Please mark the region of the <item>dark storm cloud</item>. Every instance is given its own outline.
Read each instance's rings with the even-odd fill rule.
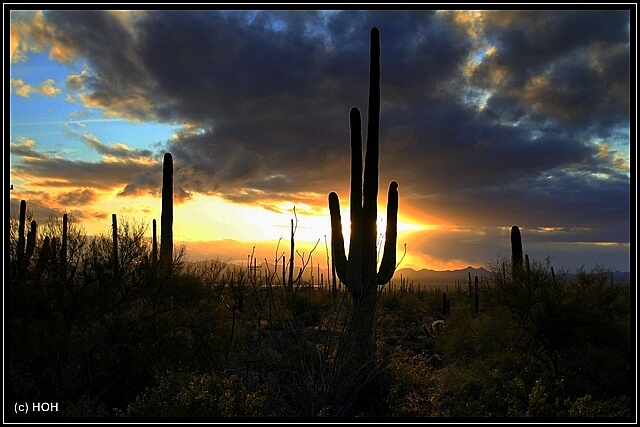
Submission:
[[[521,11],[507,24],[500,19],[505,12],[487,13],[485,32],[487,39],[497,47],[497,53],[491,56],[479,67],[472,80],[480,86],[497,90],[504,96],[512,96],[514,104],[519,99],[527,106],[545,114],[548,119],[589,124],[590,120],[607,119],[613,116],[623,123],[628,123],[629,94],[626,90],[630,81],[629,69],[630,13],[626,11]],[[496,74],[502,76],[498,85],[495,81]]]
[[[128,19],[110,11],[47,12],[51,40],[90,65],[83,81],[85,103],[111,115],[183,125],[185,130],[165,146],[174,155],[176,180],[186,198],[191,193],[217,194],[239,203],[266,203],[288,197],[293,201],[321,196],[315,203],[325,205],[328,191],[338,190],[342,201],[348,198],[349,154],[348,111],[353,105],[362,109],[366,139],[370,27],[378,26],[382,38],[381,195],[391,179],[399,180],[401,199],[418,211],[448,216],[471,226],[509,226],[517,222],[534,226],[612,228],[616,240],[629,241],[630,186],[627,153],[617,153],[630,123],[630,13],[626,11],[486,11],[471,20],[454,12],[414,11],[153,11],[133,13]],[[157,190],[156,168],[138,166],[117,172],[125,196]],[[61,162],[58,166],[95,180],[94,165]],[[595,141],[612,148],[605,156]]]

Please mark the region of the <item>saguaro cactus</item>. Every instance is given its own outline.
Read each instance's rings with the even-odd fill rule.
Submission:
[[[445,316],[450,313],[450,300],[448,296],[446,291],[442,291],[442,310],[443,316]]]
[[[66,270],[67,258],[68,236],[68,216],[65,212],[63,215],[62,230],[62,241],[61,246],[60,259],[61,265],[64,272]]]
[[[42,247],[40,251],[34,271],[34,280],[39,281],[47,263],[49,261],[51,252],[50,245],[50,240],[51,240],[49,236],[45,236]]]
[[[37,225],[35,220],[32,220],[30,224],[30,230],[25,234],[27,217],[25,200],[21,200],[19,218],[16,254],[16,270],[13,271],[16,273],[16,278],[21,281],[26,280],[26,275],[28,271],[31,258],[34,253],[36,242],[36,237]]]
[[[118,277],[118,268],[119,264],[118,255],[118,239],[117,220],[117,216],[114,212],[112,215],[112,246],[113,268],[113,273],[114,277]]]
[[[354,298],[354,311],[347,333],[347,340],[351,340],[351,356],[360,363],[373,363],[374,346],[373,333],[373,320],[376,303],[377,287],[388,283],[394,274],[396,263],[397,220],[398,204],[398,184],[394,181],[390,183],[388,195],[386,237],[383,255],[379,271],[377,271],[377,218],[379,139],[380,89],[380,37],[378,29],[374,27],[371,31],[368,133],[363,175],[361,120],[360,111],[355,107],[350,110],[351,164],[350,210],[351,227],[348,259],[345,252],[339,201],[338,195],[334,192],[329,193],[328,200],[331,218],[331,242],[334,264],[338,278],[347,288]]]
[[[371,31],[371,57],[368,134],[363,181],[361,121],[360,112],[356,107],[352,108],[350,114],[352,163],[351,168],[351,186],[350,209],[351,229],[348,260],[345,253],[338,194],[334,192],[329,193],[329,205],[331,218],[333,254],[338,277],[356,298],[371,288],[388,283],[395,271],[396,254],[398,196],[398,184],[394,181],[390,183],[388,197],[386,239],[380,270],[376,273],[377,210],[379,145],[380,75],[380,48],[379,31],[374,27]]]
[[[67,256],[68,236],[69,220],[66,213],[62,215],[62,243],[60,247],[60,271],[62,272],[62,276],[66,279],[67,273]]]
[[[36,242],[37,224],[35,220],[32,220],[30,230],[27,234],[26,244],[25,263],[28,265],[32,256],[34,253]]]
[[[479,285],[478,276],[475,276],[474,289],[474,300],[473,313],[474,315],[478,315],[479,309]]]
[[[154,265],[157,261],[157,252],[158,254],[157,245],[157,224],[156,219],[152,219],[152,261]]]
[[[512,258],[511,256],[512,264],[512,273],[515,273],[516,270],[522,268],[523,264],[523,251],[521,235],[519,227],[514,225],[511,229],[511,240]]]
[[[17,263],[20,269],[23,267],[23,263],[25,250],[25,235],[26,213],[26,201],[22,199],[20,203],[19,222],[18,234],[17,259]]]
[[[172,227],[173,223],[173,161],[171,153],[165,153],[163,161],[162,201],[161,224],[160,262],[166,265],[170,265],[173,258],[173,231]]]

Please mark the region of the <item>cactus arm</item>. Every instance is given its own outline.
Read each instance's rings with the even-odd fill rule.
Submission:
[[[377,285],[383,285],[389,282],[393,276],[396,266],[397,225],[398,201],[398,182],[392,181],[389,186],[388,194],[387,213],[387,220],[385,240],[384,250],[382,259],[378,274],[377,281]]]
[[[344,245],[344,239],[342,231],[342,226],[339,201],[338,195],[334,192],[331,192],[328,198],[331,221],[331,236],[332,256],[336,272],[340,281],[347,285],[348,281],[347,276],[347,262]]]

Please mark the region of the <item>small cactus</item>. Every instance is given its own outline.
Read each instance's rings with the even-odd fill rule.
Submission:
[[[51,252],[50,240],[51,240],[49,236],[45,236],[42,247],[39,254],[34,271],[34,275],[33,276],[35,281],[39,280],[44,270],[46,265],[50,258]]]
[[[113,274],[116,278],[118,274],[118,241],[117,220],[117,216],[114,212],[112,215],[112,241],[113,247],[112,251],[113,263]]]
[[[63,214],[62,233],[62,239],[60,253],[59,255],[60,259],[60,266],[62,275],[66,280],[67,268],[67,261],[68,239],[68,217],[66,213]]]
[[[25,260],[25,264],[29,265],[28,264],[35,250],[36,240],[37,224],[35,220],[31,220],[31,226],[30,230],[27,235],[26,244]]]
[[[451,302],[449,295],[448,296],[447,291],[443,291],[442,294],[442,311],[443,317],[447,316],[450,312]]]
[[[477,315],[479,311],[479,287],[478,276],[475,276],[474,291],[474,315]]]
[[[63,266],[65,266],[67,261],[68,234],[68,217],[66,213],[63,214],[62,233],[62,239],[60,257],[60,261]]]
[[[153,219],[152,224],[152,263],[154,264],[156,263],[158,259],[157,238],[157,224],[156,219]]]
[[[50,241],[50,257],[52,260],[56,260],[58,255],[58,239],[54,236],[53,236]]]
[[[511,259],[512,263],[512,273],[514,276],[516,271],[522,268],[523,264],[523,249],[521,235],[519,227],[514,225],[511,229],[511,243],[512,255]]]
[[[20,208],[19,219],[18,238],[17,255],[17,263],[20,269],[24,268],[23,267],[25,251],[25,235],[26,213],[26,201],[21,199]]]
[[[27,218],[26,209],[26,201],[22,200],[20,204],[20,211],[18,229],[18,238],[16,252],[15,276],[17,280],[22,281],[26,280],[26,276],[28,272],[30,261],[35,249],[37,224],[35,220],[31,221],[30,226],[30,230],[25,234]]]

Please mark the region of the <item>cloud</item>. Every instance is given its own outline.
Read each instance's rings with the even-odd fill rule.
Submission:
[[[16,78],[12,78],[10,81],[11,86],[15,88],[15,93],[20,96],[24,98],[29,98],[32,93],[36,93],[48,97],[53,97],[61,93],[62,89],[55,87],[55,81],[52,79],[47,79],[36,88],[30,85],[25,83],[22,79]]]
[[[630,123],[630,11],[214,11],[55,11],[11,16],[11,58],[24,60],[32,50],[48,50],[51,57],[65,63],[80,57],[88,66],[68,76],[67,87],[76,90],[85,107],[104,110],[104,116],[183,125],[183,130],[161,148],[174,155],[176,187],[185,200],[195,193],[218,195],[235,202],[275,206],[285,198],[325,208],[327,192],[338,191],[342,200],[348,200],[349,160],[349,109],[356,105],[362,110],[366,142],[369,45],[369,30],[373,25],[380,27],[382,43],[380,194],[385,195],[387,182],[395,178],[400,184],[400,211],[405,204],[424,218],[445,218],[474,227],[494,227],[522,223],[529,226],[611,228],[616,240],[629,241],[630,158],[616,147],[627,146]],[[159,154],[99,143],[87,137],[86,143],[105,157],[104,163],[94,164],[64,160],[24,158],[23,166],[42,176],[61,177],[62,171],[100,187],[120,187],[120,195],[137,195],[157,191],[160,166],[157,160],[136,163],[136,159],[157,159]],[[110,175],[100,184],[97,180],[108,161]]]
[[[66,83],[68,88],[76,90],[80,90],[84,88],[85,82],[88,75],[88,70],[84,69],[78,74],[71,74],[67,76],[67,81]]]
[[[60,193],[57,197],[60,204],[64,206],[74,205],[82,205],[91,204],[97,201],[99,198],[98,194],[94,190],[87,188],[82,189],[77,189],[72,191]]]
[[[152,164],[157,163],[150,159],[153,153],[149,150],[139,150],[130,148],[124,144],[120,143],[113,144],[110,146],[103,144],[95,135],[89,134],[82,134],[81,137],[87,146],[102,154],[105,161],[109,163],[120,162],[133,162],[145,164]]]
[[[28,98],[33,89],[30,85],[25,84],[23,80],[22,79],[12,78],[10,81],[11,86],[15,88],[15,93],[22,97],[27,98]]]
[[[61,93],[62,89],[55,87],[55,81],[52,79],[46,79],[39,87],[39,91],[42,95],[50,97],[55,96]]]
[[[25,161],[29,161],[31,159],[40,159],[45,157],[44,154],[35,149],[35,140],[21,136],[16,137],[17,141],[10,144],[11,154],[22,157]]]
[[[405,232],[399,236],[399,242],[406,242],[409,258],[421,260],[427,259],[437,265],[445,265],[449,263],[454,268],[465,268],[464,260],[470,265],[487,267],[500,258],[508,261],[511,255],[510,234],[511,225],[504,227],[471,227],[465,228],[451,227],[422,231]],[[524,252],[528,254],[532,260],[543,263],[549,257],[555,269],[565,268],[573,271],[583,265],[585,259],[598,259],[601,265],[620,265],[629,259],[629,244],[611,242],[607,240],[610,236],[605,228],[592,229],[584,227],[562,228],[532,228],[520,226]],[[452,260],[451,254],[456,254],[458,260]],[[588,269],[596,265],[587,265]]]
[[[20,157],[22,161],[12,164],[12,171],[21,176],[28,176],[37,183],[48,186],[89,188],[104,191],[110,191],[123,187],[137,174],[157,170],[161,171],[160,162],[151,160],[151,152],[146,150],[134,150],[127,147],[123,144],[108,146],[100,142],[95,136],[87,134],[79,136],[69,130],[68,135],[79,137],[91,148],[103,154],[103,162],[97,162],[67,159],[56,155],[50,155],[39,150],[34,140],[23,137],[16,137],[17,141],[11,143],[11,155]]]

